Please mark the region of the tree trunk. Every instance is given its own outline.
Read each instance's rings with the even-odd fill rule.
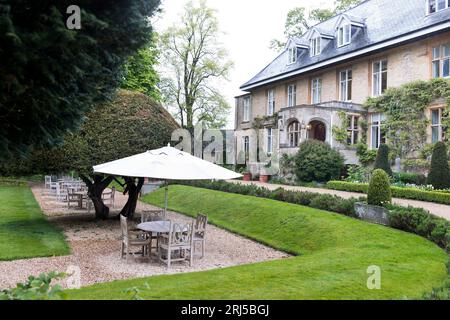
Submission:
[[[103,191],[107,188],[112,181],[113,181],[114,177],[110,176],[104,179],[101,175],[95,175],[93,178],[93,183],[87,176],[81,175],[81,179],[85,182],[88,188],[88,196],[92,201],[94,205],[96,218],[104,220],[108,219],[109,215],[109,208],[104,203],[102,199],[102,195]]]
[[[136,178],[124,177],[126,187],[124,191],[124,195],[128,193],[128,198],[127,202],[121,211],[120,214],[128,218],[128,219],[132,219],[136,210],[137,203],[140,192],[144,183],[144,178],[138,178],[136,186]]]

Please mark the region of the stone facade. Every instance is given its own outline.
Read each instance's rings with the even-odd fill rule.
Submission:
[[[387,87],[397,87],[416,80],[430,80],[432,76],[432,50],[434,46],[450,44],[450,31],[419,40],[360,58],[336,64],[318,71],[312,71],[287,80],[281,80],[252,89],[246,94],[236,98],[236,106],[235,125],[238,151],[244,148],[242,140],[246,135],[246,131],[252,128],[255,119],[264,117],[268,115],[268,90],[274,90],[275,110],[278,116],[278,121],[275,126],[271,124],[264,128],[273,127],[279,131],[277,139],[274,143],[273,151],[282,154],[295,154],[299,149],[291,144],[288,127],[295,121],[300,125],[299,143],[308,139],[315,139],[313,132],[317,127],[320,132],[320,138],[342,152],[348,164],[354,164],[358,163],[354,146],[344,145],[336,141],[332,133],[333,126],[341,126],[341,112],[359,118],[356,144],[361,139],[362,133],[361,120],[367,121],[369,128],[366,133],[368,147],[372,149],[374,144],[371,127],[371,112],[364,109],[362,105],[372,95],[374,62],[381,60],[387,60]],[[352,102],[342,102],[339,92],[340,80],[340,73],[344,70],[352,70]],[[312,80],[316,78],[320,78],[322,82],[321,99],[320,103],[313,104],[312,93]],[[295,85],[296,102],[294,106],[288,107],[288,89],[289,85]],[[244,103],[245,98],[250,98],[249,121],[243,121]],[[437,101],[427,112],[427,117],[431,118],[431,109],[444,106],[444,101]],[[431,125],[429,131],[431,143]]]

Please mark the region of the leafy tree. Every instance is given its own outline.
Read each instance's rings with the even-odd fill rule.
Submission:
[[[171,133],[179,126],[169,113],[158,103],[149,97],[140,93],[123,90],[119,90],[116,97],[113,101],[100,104],[86,114],[86,120],[76,134],[71,133],[66,135],[64,144],[56,148],[43,149],[33,153],[29,160],[33,165],[34,173],[60,172],[76,171],[89,187],[88,193],[94,204],[97,218],[106,219],[109,214],[109,209],[100,198],[104,189],[113,181],[113,177],[93,173],[92,166],[115,160],[164,146],[170,141]],[[129,195],[128,201],[121,213],[126,216],[133,216],[136,207],[137,198],[143,183],[143,179],[137,179],[130,177],[125,177],[125,190]],[[36,158],[41,159],[46,159],[46,162],[35,161]]]
[[[390,186],[389,177],[385,171],[381,169],[376,169],[373,173],[372,177],[369,184],[368,193],[368,197],[367,195],[369,205],[382,206],[386,204],[391,203],[392,199],[391,191]]]
[[[177,24],[167,29],[161,36],[161,50],[164,61],[163,65],[167,70],[168,77],[162,80],[162,90],[164,99],[167,104],[176,107],[176,115],[182,126],[191,130],[194,126],[196,121],[204,121],[207,127],[216,127],[225,122],[230,107],[224,98],[216,87],[219,81],[226,79],[232,66],[231,62],[227,60],[227,52],[221,45],[219,41],[220,35],[217,18],[214,10],[207,7],[205,1],[201,0],[197,7],[191,1],[185,6],[184,13]]]
[[[149,42],[152,29],[148,21],[159,5],[159,0],[118,0],[113,2],[80,0],[76,3],[81,9],[81,30],[71,30],[66,27],[66,20],[71,16],[65,12],[73,2],[65,0],[0,0],[0,93],[0,158],[5,158],[18,151],[24,153],[32,145],[58,142],[63,135],[79,126],[85,113],[95,104],[112,96],[115,90],[120,84],[123,65],[126,59]]]
[[[158,85],[160,81],[160,78],[155,68],[158,62],[159,55],[159,51],[156,47],[156,40],[157,36],[154,32],[153,39],[149,46],[139,50],[136,54],[130,57],[125,65],[124,75],[124,79],[121,86],[124,89],[140,92],[149,96],[157,101],[161,101],[161,95],[158,89]]]
[[[330,180],[339,178],[341,170],[344,164],[344,158],[339,152],[331,148],[328,144],[315,140],[311,140],[304,142],[300,145],[300,149],[295,158],[295,174],[300,181],[310,182],[312,181],[325,182]]]
[[[312,9],[308,14],[305,7],[298,7],[294,8],[288,12],[285,24],[285,29],[284,33],[287,39],[303,35],[306,31],[316,24],[327,20],[335,15],[345,11],[362,2],[364,0],[335,0],[335,9],[323,8]],[[270,48],[278,51],[284,48],[287,42],[276,39],[273,39],[270,44]]]
[[[389,147],[385,144],[381,144],[378,150],[376,160],[375,159],[374,169],[380,169],[384,170],[391,178],[393,174],[389,161]]]
[[[446,146],[444,142],[439,142],[434,145],[430,171],[428,177],[427,183],[431,185],[436,189],[446,189],[450,188],[450,173],[448,161],[449,161],[448,155],[448,151]]]

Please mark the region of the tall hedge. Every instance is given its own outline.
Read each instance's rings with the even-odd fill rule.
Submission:
[[[442,142],[438,142],[434,147],[432,157],[430,171],[427,181],[431,186],[432,184],[435,189],[446,189],[450,188],[450,172],[448,162],[448,153],[446,145]]]
[[[300,181],[310,182],[314,181],[321,182],[326,182],[330,180],[339,178],[341,170],[344,164],[344,158],[338,151],[331,148],[328,144],[315,140],[310,140],[300,144],[300,149],[295,158],[295,174]]]
[[[375,159],[374,169],[381,169],[385,171],[388,175],[392,177],[393,175],[389,161],[389,147],[385,144],[381,144],[378,150],[376,160]]]
[[[368,200],[368,205],[382,206],[386,204],[391,203],[392,199],[391,191],[390,186],[389,177],[385,171],[381,169],[376,169],[373,173],[373,175],[369,184],[368,195],[367,194]]]

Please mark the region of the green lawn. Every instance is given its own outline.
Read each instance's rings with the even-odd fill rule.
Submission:
[[[149,283],[150,289],[142,289],[140,296],[147,299],[388,299],[419,298],[434,287],[440,286],[447,277],[445,265],[448,258],[445,252],[429,241],[414,235],[324,211],[271,200],[182,186],[170,186],[170,209],[193,216],[200,212],[208,214],[211,222],[222,227],[265,243],[271,246],[296,254],[292,258],[204,272],[153,277],[100,284],[68,292],[71,299],[127,299],[124,289],[136,286],[140,287],[145,283]],[[380,266],[382,271],[382,290],[367,290],[367,268],[372,265]],[[147,195],[144,201],[163,206],[163,190]]]
[[[67,244],[63,233],[48,222],[43,214],[30,189],[26,186],[12,186],[0,185],[0,260],[11,260],[27,258],[69,254],[70,250]]]

